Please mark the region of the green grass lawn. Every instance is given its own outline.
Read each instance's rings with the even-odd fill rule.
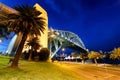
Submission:
[[[11,64],[8,64],[9,58],[9,57],[0,56],[0,80],[83,80],[82,78],[71,71],[65,68],[63,64],[57,63],[41,62],[32,62],[21,60],[20,59],[19,65],[19,69],[12,69],[7,67]]]
[[[83,64],[72,62],[41,62],[37,62],[21,60],[19,62],[19,67],[18,69],[14,69],[7,67],[11,65],[9,63],[8,65],[9,59],[9,57],[4,56],[0,56],[0,80],[120,80],[120,76],[119,78],[120,72],[120,65],[104,64],[100,64],[97,66],[94,64]]]

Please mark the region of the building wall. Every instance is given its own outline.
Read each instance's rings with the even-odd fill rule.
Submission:
[[[40,48],[48,48],[48,18],[47,13],[40,5],[36,3],[34,6],[34,8],[35,6],[38,11],[42,12],[43,13],[39,16],[42,17],[46,20],[44,20],[45,24],[45,29],[43,34],[41,31],[41,36],[37,36],[39,37],[39,42],[41,46]],[[23,51],[24,53],[24,51],[28,51],[30,47],[28,47],[24,46]],[[30,36],[26,39],[28,40],[31,39]],[[26,43],[25,44],[26,46]],[[39,50],[40,50],[40,49],[39,48]]]
[[[40,43],[42,46],[47,48],[48,46],[48,18],[47,13],[40,5],[36,3],[34,6],[34,8],[35,6],[38,11],[39,11],[43,13],[39,16],[45,18],[45,20],[44,20],[46,24],[45,25],[45,29],[43,34],[41,31],[40,42]]]
[[[0,12],[3,13],[8,13],[6,14],[13,13],[17,13],[17,11],[5,5],[0,2]]]

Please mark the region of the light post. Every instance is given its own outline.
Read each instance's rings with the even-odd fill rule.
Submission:
[[[65,48],[62,48],[61,50],[60,61],[62,61],[63,60]]]
[[[62,48],[62,52],[66,51],[65,50],[65,48]]]

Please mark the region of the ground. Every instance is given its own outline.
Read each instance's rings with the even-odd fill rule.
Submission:
[[[50,62],[49,63],[47,62],[38,62],[28,61],[20,60],[19,64],[19,68],[17,69],[12,69],[7,67],[11,64],[8,64],[9,60],[9,57],[1,57],[0,55],[0,80],[120,80],[120,76],[119,78],[120,72],[120,66],[118,65],[103,64],[99,64],[97,67],[95,64],[84,64],[73,62],[52,62],[54,63]]]
[[[70,63],[66,62],[68,63],[63,63],[64,66],[66,66],[66,68],[75,73],[77,74],[75,75],[78,75],[85,80],[120,80],[120,75],[119,77],[120,73],[120,65],[116,65],[104,64],[100,64],[97,66],[94,64],[86,64],[74,63]]]

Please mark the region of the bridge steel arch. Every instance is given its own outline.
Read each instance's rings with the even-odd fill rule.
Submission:
[[[60,30],[54,29],[55,30],[50,30],[49,35],[49,41],[51,56],[51,58],[53,58],[55,54],[59,51],[61,47],[66,47],[78,50],[83,53],[87,53],[87,50],[81,39],[74,33],[69,31]]]

